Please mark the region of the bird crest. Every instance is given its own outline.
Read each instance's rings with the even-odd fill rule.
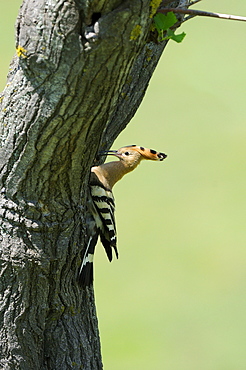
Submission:
[[[141,154],[145,159],[152,160],[156,160],[160,161],[164,160],[167,156],[166,154],[159,152],[156,151],[152,149],[147,148],[140,146],[134,145],[130,145],[122,148],[120,148],[120,150],[129,148],[132,150],[134,150]]]

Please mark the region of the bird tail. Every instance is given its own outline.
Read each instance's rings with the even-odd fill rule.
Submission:
[[[106,235],[101,232],[100,235],[101,242],[104,248],[108,258],[111,263],[113,257],[112,253],[112,249],[114,249],[117,260],[118,258],[118,252],[116,244],[116,236],[114,232],[110,239],[110,237],[108,233]]]
[[[95,247],[97,243],[98,237],[98,233],[96,233],[96,234],[90,237],[85,251],[78,278],[79,284],[84,288],[93,284],[93,261],[95,249]]]

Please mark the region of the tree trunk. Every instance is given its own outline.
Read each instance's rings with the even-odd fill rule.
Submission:
[[[0,363],[1,368],[30,370],[39,369],[102,369],[99,337],[93,289],[81,290],[77,282],[77,276],[81,261],[81,252],[84,246],[86,191],[90,167],[99,149],[108,149],[119,133],[128,123],[140,104],[151,76],[167,42],[158,43],[155,33],[151,31],[152,18],[160,1],[140,0],[24,0],[16,25],[17,56],[12,62],[6,87],[1,98],[1,137],[0,160],[1,182],[1,275],[0,290],[1,294]],[[178,6],[178,0],[171,5]]]

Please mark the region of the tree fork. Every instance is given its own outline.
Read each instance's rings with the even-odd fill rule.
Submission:
[[[167,41],[158,44],[151,32],[152,17],[157,9],[158,1],[86,0],[24,0],[16,24],[16,42],[17,56],[12,61],[6,87],[1,97],[1,137],[0,160],[1,194],[1,244],[0,289],[1,295],[0,364],[2,368],[30,370],[37,369],[102,369],[99,337],[93,289],[80,290],[76,281],[81,259],[81,251],[84,245],[86,192],[90,167],[99,149],[108,149],[114,140],[131,119],[140,104],[152,75]],[[173,1],[172,7],[178,6],[180,1]]]

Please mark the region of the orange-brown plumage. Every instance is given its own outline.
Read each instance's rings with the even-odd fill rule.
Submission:
[[[91,171],[95,173],[103,184],[111,189],[117,181],[118,181],[127,173],[132,171],[139,165],[142,160],[156,160],[161,161],[166,158],[166,154],[150,149],[134,145],[130,145],[121,148],[116,151],[108,151],[101,154],[113,155],[119,158],[119,161],[114,161],[107,163],[103,164],[99,166],[92,167]]]

